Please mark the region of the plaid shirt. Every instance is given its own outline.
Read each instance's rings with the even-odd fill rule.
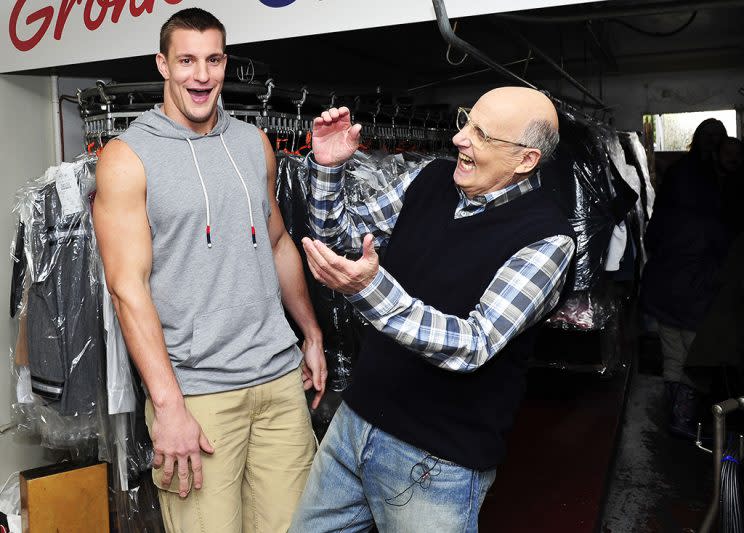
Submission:
[[[524,247],[499,268],[480,300],[466,318],[446,314],[409,295],[397,281],[381,266],[373,281],[363,291],[346,297],[374,327],[443,369],[469,373],[483,365],[517,335],[540,320],[557,304],[575,246],[569,236],[555,235]],[[342,251],[360,251],[364,234],[373,233],[377,245],[386,244],[397,220],[406,191],[425,164],[408,171],[392,181],[395,185],[380,192],[376,198],[358,205],[348,205],[345,200],[342,179],[343,167],[323,167],[308,156],[311,188],[310,209],[310,227],[317,237],[332,248]],[[471,216],[505,203],[541,186],[539,175],[534,176],[500,190],[470,199],[461,191],[454,218]]]

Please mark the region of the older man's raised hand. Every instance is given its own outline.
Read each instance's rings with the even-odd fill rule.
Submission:
[[[330,167],[341,165],[351,157],[358,147],[362,126],[358,124],[352,126],[349,108],[342,107],[338,109],[332,108],[323,112],[320,117],[315,118],[313,124],[312,147],[314,160],[321,165]]]
[[[375,277],[379,269],[379,257],[375,250],[373,236],[367,233],[363,242],[363,256],[356,261],[349,260],[335,253],[320,241],[303,238],[302,243],[306,253],[309,267],[314,277],[320,282],[327,287],[347,295],[359,293],[370,284]]]

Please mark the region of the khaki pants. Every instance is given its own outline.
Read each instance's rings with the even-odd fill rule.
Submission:
[[[259,532],[274,533],[287,531],[297,503],[303,491],[316,448],[299,369],[275,380],[261,385],[228,392],[185,397],[186,406],[199,423],[215,450],[213,455],[202,454],[204,482],[200,490],[192,489],[185,499],[180,498],[178,492],[178,476],[174,475],[171,487],[165,488],[157,484],[162,472],[153,469],[153,479],[159,487],[159,498],[165,527],[168,533],[246,533]],[[151,427],[153,415],[152,404],[148,399],[145,410],[147,425]]]

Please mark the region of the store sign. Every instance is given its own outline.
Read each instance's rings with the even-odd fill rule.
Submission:
[[[171,14],[188,7],[201,7],[207,9],[224,22],[227,28],[228,44],[243,43],[434,20],[435,14],[431,0],[212,0],[208,2],[197,0],[0,0],[0,16],[5,22],[0,53],[0,73],[151,54],[157,52],[159,29]],[[446,0],[445,4],[450,18],[459,18],[514,10],[514,2],[510,0]],[[521,0],[520,10],[588,2],[592,0]]]
[[[62,37],[67,20],[76,4],[82,4],[82,0],[61,0],[55,11],[54,5],[47,5],[30,12],[27,16],[21,17],[27,7],[27,0],[16,0],[10,15],[9,26],[9,37],[14,47],[21,52],[31,51],[47,34],[50,27],[54,21],[53,39],[60,41]],[[78,15],[82,14],[84,24],[88,31],[98,30],[110,14],[110,23],[118,23],[123,10],[128,6],[130,15],[136,18],[145,13],[152,14],[155,0],[144,0],[138,6],[136,0],[86,0],[84,7]],[[26,30],[32,28],[36,28],[31,36],[26,39],[19,37],[19,30]],[[162,0],[168,4],[178,4],[183,0]]]

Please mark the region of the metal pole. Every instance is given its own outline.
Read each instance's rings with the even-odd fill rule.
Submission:
[[[630,16],[644,16],[664,13],[687,12],[699,9],[708,9],[739,6],[744,5],[744,0],[710,0],[686,2],[677,1],[665,2],[658,2],[632,8],[609,9],[605,6],[600,6],[595,12],[573,15],[545,16],[534,16],[526,14],[498,13],[497,17],[517,22],[548,24],[554,24],[576,22],[599,19],[619,18]]]
[[[595,96],[582,84],[574,78],[559,65],[549,56],[541,50],[535,46],[525,37],[519,32],[506,24],[500,24],[501,27],[523,43],[527,47],[531,50],[533,54],[539,57],[547,63],[572,85],[581,92],[604,108],[607,107],[603,101]]]
[[[62,128],[61,124],[62,118],[59,93],[59,80],[58,75],[54,74],[50,76],[51,95],[53,136],[54,144],[55,165],[59,165],[63,160],[64,156],[63,151],[63,145]]]
[[[536,89],[537,87],[505,68],[501,65],[493,60],[469,43],[457,36],[452,29],[443,0],[432,0],[433,5],[436,15],[439,29],[442,36],[447,43],[464,53],[468,54],[491,68],[505,77],[512,79],[525,86]]]

